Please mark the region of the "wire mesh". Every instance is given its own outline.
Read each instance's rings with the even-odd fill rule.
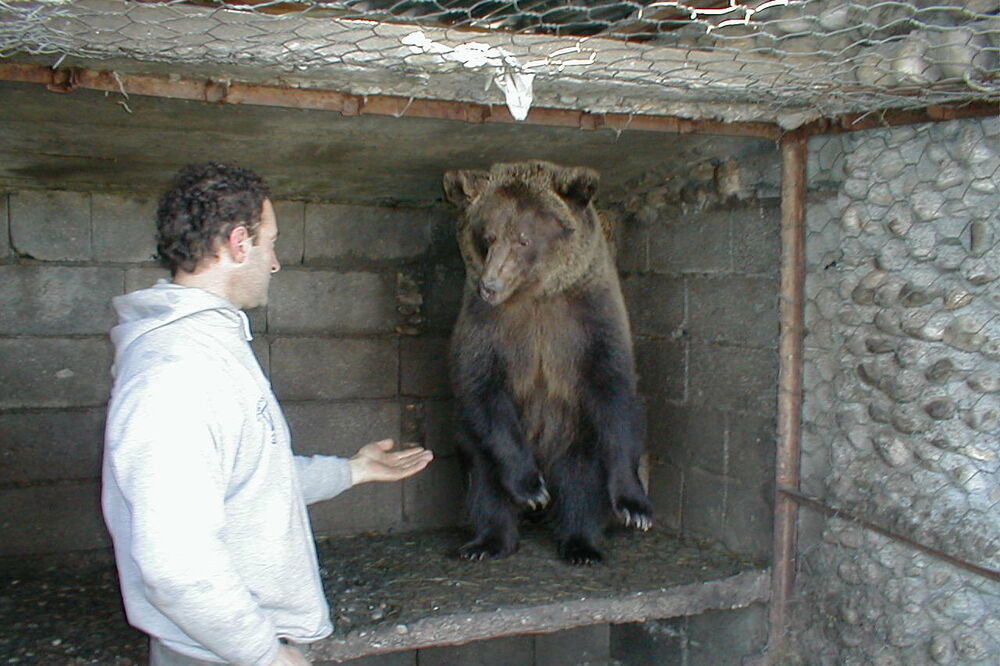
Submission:
[[[995,573],[1000,567],[1000,315],[998,296],[1000,247],[1000,121],[990,118],[877,130],[811,139],[810,170],[813,197],[807,212],[806,344],[803,419],[803,490],[823,502],[949,557]],[[835,650],[831,663],[995,663],[998,650],[997,586],[995,574],[974,576],[942,559],[933,559],[843,519],[826,520],[821,534],[803,538],[805,569],[800,613],[806,649]]]
[[[417,80],[410,91],[421,97],[420,83],[460,70],[481,72],[511,99],[531,105],[531,88],[543,80],[565,92],[545,99],[549,105],[602,111],[644,112],[636,96],[615,94],[632,85],[660,91],[679,101],[772,106],[776,109],[809,109],[820,115],[925,107],[936,104],[995,101],[1000,97],[1000,12],[996,1],[773,0],[746,2],[707,0],[638,2],[633,0],[323,0],[276,1],[126,2],[105,0],[17,2],[0,0],[0,58],[22,55],[72,56],[97,60],[121,58],[162,63],[270,67],[306,75],[343,66],[357,72],[380,70]],[[377,86],[355,83],[356,92],[377,93]],[[470,98],[469,91],[454,89],[452,99]],[[680,115],[699,116],[689,109]]]

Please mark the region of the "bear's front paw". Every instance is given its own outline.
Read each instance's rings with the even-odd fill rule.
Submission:
[[[501,558],[510,555],[516,548],[516,544],[505,544],[503,539],[497,536],[486,536],[477,538],[461,546],[458,551],[459,556],[465,559],[476,561]]]
[[[544,481],[540,474],[535,474],[523,478],[514,485],[511,494],[514,502],[533,511],[544,508],[549,502],[551,498]]]
[[[601,552],[591,540],[581,536],[574,536],[567,539],[559,545],[559,554],[561,558],[569,564],[578,565],[590,565],[597,564],[603,561],[603,555]]]
[[[623,525],[627,527],[634,527],[643,531],[648,531],[653,525],[652,507],[646,498],[637,499],[633,498],[619,497],[615,503],[614,509],[616,515]]]

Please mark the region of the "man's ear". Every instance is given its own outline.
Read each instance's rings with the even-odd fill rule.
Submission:
[[[225,247],[231,259],[236,263],[243,263],[246,259],[251,241],[247,227],[244,225],[239,225],[232,228],[226,238]]]

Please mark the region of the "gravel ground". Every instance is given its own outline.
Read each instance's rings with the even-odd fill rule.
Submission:
[[[549,531],[538,528],[526,529],[519,552],[501,561],[466,562],[453,554],[469,534],[455,529],[382,535],[370,534],[319,540],[318,547],[322,574],[336,628],[332,640],[368,635],[418,622],[421,618],[483,612],[514,607],[529,613],[532,607],[584,598],[612,598],[704,580],[716,580],[759,566],[703,541],[673,536],[656,530],[646,533],[619,532],[609,536],[607,562],[593,567],[572,567],[558,560]],[[11,568],[18,575],[0,574],[0,664],[75,666],[95,663],[104,666],[137,666],[146,662],[146,638],[125,622],[113,566],[108,561],[33,569],[28,561]]]

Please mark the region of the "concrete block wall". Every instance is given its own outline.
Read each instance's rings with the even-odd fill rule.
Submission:
[[[721,540],[729,548],[765,559],[770,551],[776,405],[780,210],[776,200],[747,199],[693,209],[677,205],[660,206],[654,214],[637,215],[622,226],[619,265],[624,274],[623,287],[633,329],[640,385],[647,409],[647,444],[651,456],[650,491],[662,526]]]
[[[737,666],[754,662],[766,638],[767,624],[767,606],[758,604],[742,609],[706,612],[700,615],[613,626],[610,635],[610,655],[620,666]]]
[[[580,627],[548,634],[531,635],[527,634],[477,641],[463,645],[437,647],[378,655],[342,662],[351,666],[466,666],[473,664],[480,666],[583,666],[589,665],[602,666],[610,665],[610,639],[609,624]],[[333,666],[333,662],[321,662],[316,666]]]
[[[324,534],[456,524],[460,520],[461,480],[450,439],[450,407],[445,348],[459,302],[463,270],[454,243],[450,210],[373,208],[280,200],[276,205],[280,234],[277,252],[284,268],[273,279],[270,306],[249,312],[255,339],[252,344],[286,412],[297,453],[349,455],[365,442],[385,437],[429,446],[438,458],[426,475],[401,484],[367,486],[311,509],[315,532]],[[109,545],[99,511],[99,478],[105,409],[111,385],[112,350],[106,334],[115,321],[110,299],[168,276],[153,260],[155,195],[25,190],[0,194],[0,527],[4,534],[0,556],[57,553],[104,548]]]

